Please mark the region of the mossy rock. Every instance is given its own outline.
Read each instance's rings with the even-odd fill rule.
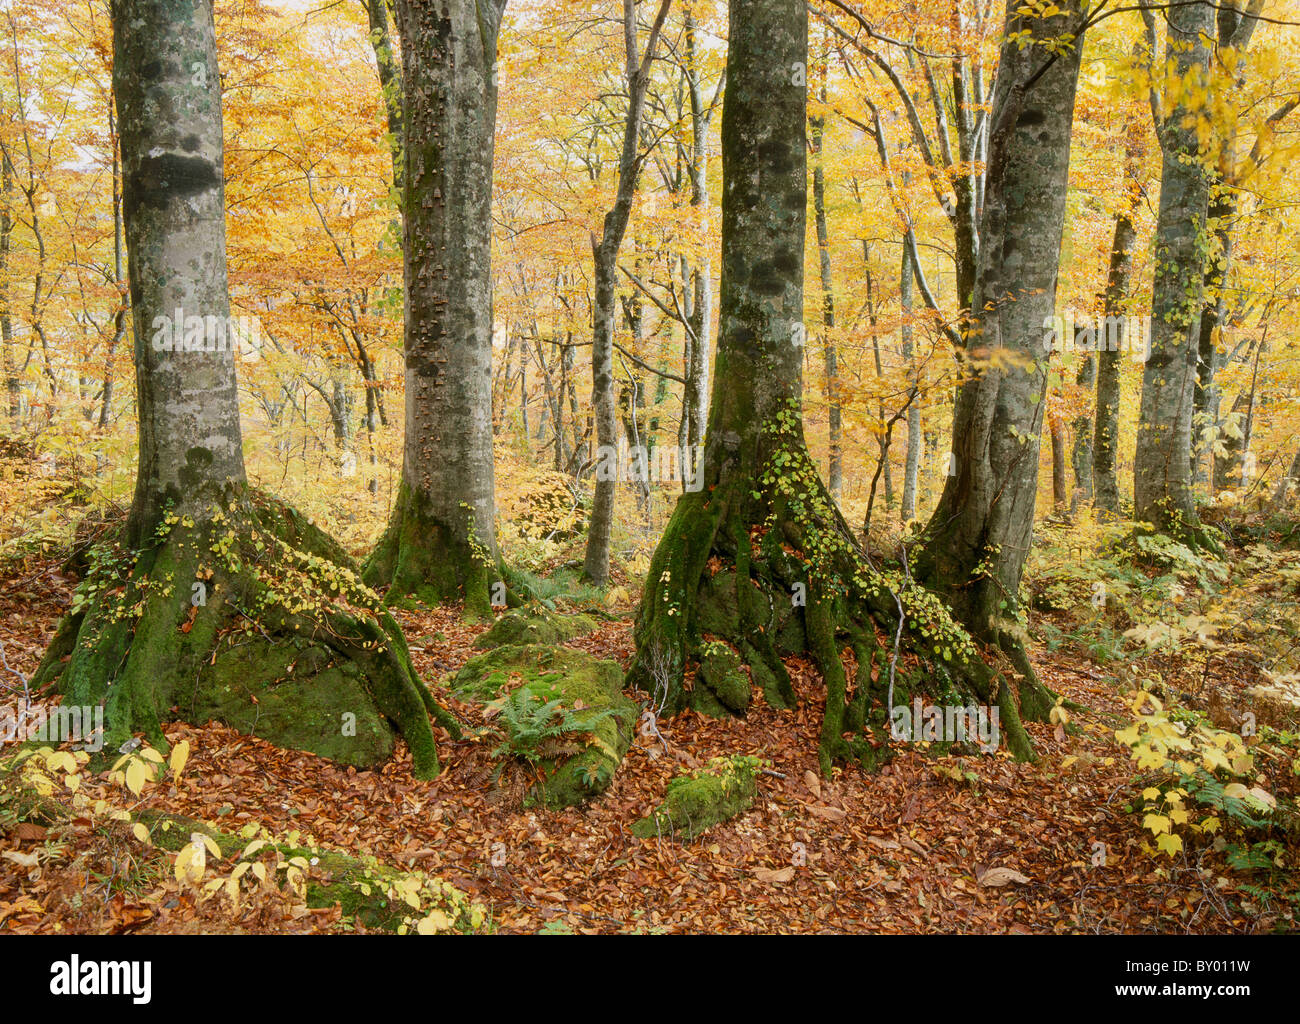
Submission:
[[[747,708],[750,700],[750,679],[743,670],[741,660],[737,654],[723,644],[714,642],[705,646],[697,672],[696,694],[700,698],[710,696],[728,712],[741,715]]]
[[[634,835],[643,838],[667,837],[686,842],[694,840],[714,825],[730,819],[751,807],[757,794],[757,774],[760,764],[757,758],[747,757],[713,758],[707,768],[699,772],[680,775],[670,782],[663,803],[651,814],[633,824],[631,830]]]
[[[259,644],[223,648],[212,665],[212,678],[196,693],[197,701],[185,712],[191,721],[217,720],[247,734],[262,737],[277,746],[306,751],[358,768],[372,768],[386,761],[394,751],[396,732],[364,688],[362,676],[355,661],[341,661],[326,647],[303,642],[291,641],[274,646]]]
[[[622,694],[622,669],[616,662],[601,660],[585,652],[563,647],[532,644],[500,647],[470,660],[452,680],[452,689],[463,698],[488,703],[510,695],[522,687],[542,702],[559,701],[564,711],[571,713],[575,735],[589,731],[592,740],[575,753],[564,753],[535,762],[540,778],[527,795],[526,802],[541,802],[553,809],[580,804],[606,790],[630,745],[639,706]]]
[[[490,649],[508,645],[540,644],[551,645],[561,644],[593,632],[597,627],[597,623],[592,617],[581,614],[566,615],[537,608],[508,612],[499,617],[491,627],[474,642],[476,647]]]

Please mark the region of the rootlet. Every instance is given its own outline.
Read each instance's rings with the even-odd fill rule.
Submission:
[[[82,961],[74,954],[68,961],[55,961],[50,968],[51,973],[50,992],[55,995],[85,996],[94,995],[131,996],[135,1005],[149,1004],[151,996],[151,961]]]

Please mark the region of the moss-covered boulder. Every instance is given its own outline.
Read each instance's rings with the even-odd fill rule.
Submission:
[[[530,765],[537,779],[529,788],[526,803],[540,802],[554,809],[580,804],[606,790],[631,743],[638,707],[621,692],[623,671],[616,662],[600,660],[583,651],[554,646],[532,644],[500,647],[470,660],[452,680],[452,689],[462,698],[492,705],[504,740],[497,749],[502,757]]]
[[[563,614],[538,608],[506,612],[497,619],[493,626],[476,640],[475,646],[484,649],[531,644],[557,645],[591,633],[597,628],[597,622],[591,616],[580,614]]]
[[[456,738],[460,727],[437,703],[415,672],[403,634],[377,594],[365,587],[337,543],[290,507],[260,492],[240,488],[190,502],[191,511],[168,511],[148,538],[134,540],[125,532],[96,547],[90,556],[91,567],[31,683],[33,689],[55,687],[69,706],[104,706],[104,748],[111,752],[140,732],[161,752],[168,748],[161,724],[177,717],[199,724],[215,719],[280,746],[309,751],[355,767],[376,768],[391,755],[398,732],[408,741],[416,777],[432,778],[439,770],[430,714]]]
[[[262,736],[283,747],[312,752],[345,765],[368,769],[387,760],[393,752],[397,733],[366,692],[357,663],[339,657],[327,647],[294,638],[286,642],[299,653],[287,659],[284,651],[264,645],[233,646],[220,650],[212,666],[213,677],[207,685],[194,693],[193,704],[182,709],[190,722],[217,720],[250,735]]]
[[[757,794],[757,775],[763,764],[759,758],[746,755],[713,758],[706,768],[698,772],[679,775],[669,783],[664,801],[653,813],[633,824],[631,832],[642,839],[660,836],[686,842],[692,841],[714,825],[740,814],[751,806]]]

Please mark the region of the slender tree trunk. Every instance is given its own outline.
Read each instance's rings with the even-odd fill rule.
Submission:
[[[1071,501],[1072,509],[1080,501],[1091,501],[1094,495],[1093,476],[1093,418],[1086,411],[1075,419],[1072,425],[1073,443],[1071,458],[1075,486]],[[1076,385],[1090,393],[1096,382],[1097,360],[1091,349],[1084,354],[1076,376]]]
[[[491,231],[492,164],[497,95],[495,71],[497,33],[506,0],[399,0],[397,8],[406,95],[404,146],[405,418],[402,482],[388,527],[366,567],[366,579],[372,586],[387,585],[387,601],[414,595],[427,603],[464,599],[467,612],[486,614],[502,572],[496,539],[491,401],[492,318]]]
[[[1295,497],[1300,491],[1300,449],[1298,449],[1289,469],[1280,482],[1273,496],[1273,508],[1274,512],[1295,511]]]
[[[978,639],[1000,647],[1029,681],[1036,679],[1024,649],[1024,633],[1018,622],[1020,577],[1031,543],[1050,352],[1044,350],[1042,324],[1053,314],[1066,198],[1074,102],[1083,40],[1075,37],[1073,44],[1049,57],[1044,48],[1010,39],[1003,44],[990,118],[990,142],[972,337],[966,346],[976,373],[957,395],[952,431],[955,465],[927,529],[928,537],[916,567],[921,579],[951,598],[955,615]],[[1009,3],[1005,35],[1028,32],[1033,39],[1080,33],[1083,6],[1075,0],[1049,19],[1022,15]],[[1046,691],[1037,687],[1021,710],[1030,715],[1047,714]],[[1019,360],[1017,367],[980,366],[998,348]]]
[[[0,353],[7,397],[7,414],[10,419],[18,419],[21,409],[19,380],[13,340],[9,285],[9,261],[13,224],[12,208],[13,180],[12,170],[7,154],[0,155]]]
[[[105,356],[98,426],[101,430],[109,426],[114,389],[114,359],[117,351],[125,337],[129,309],[123,231],[121,185],[121,171],[118,153],[116,123],[111,109],[109,115],[109,131],[112,150],[112,192],[114,235],[114,283],[118,291],[118,307],[114,315],[114,331]]]
[[[709,383],[713,322],[713,302],[709,251],[708,134],[714,108],[708,104],[704,95],[697,61],[696,26],[693,11],[688,7],[685,16],[685,69],[691,109],[692,148],[688,167],[691,186],[691,204],[706,242],[690,271],[689,351],[686,366],[687,383],[684,395],[684,406],[688,424],[683,445],[690,447],[689,457],[694,458],[695,449],[703,443],[709,408]],[[684,276],[683,287],[688,286]]]
[[[905,524],[917,517],[916,501],[922,445],[922,418],[919,396],[919,376],[914,348],[912,316],[913,310],[913,273],[909,246],[903,244],[900,274],[900,303],[901,319],[900,334],[903,359],[907,363],[912,396],[907,415],[907,440],[901,510],[901,519]]]
[[[595,421],[597,450],[595,486],[583,572],[584,578],[601,587],[608,582],[617,479],[617,408],[614,383],[613,344],[616,308],[617,258],[632,211],[641,162],[638,150],[645,99],[658,38],[671,0],[664,0],[650,32],[643,58],[638,43],[637,0],[623,0],[625,71],[629,99],[625,121],[614,206],[605,214],[601,237],[592,234],[594,278],[592,370],[593,376],[592,404]]]
[[[400,201],[403,191],[404,90],[401,67],[393,52],[387,0],[362,0],[368,16],[369,36],[377,67],[385,109],[387,131],[390,138],[390,150],[394,190]]]
[[[1136,234],[1132,218],[1136,196],[1136,192],[1128,207],[1117,214],[1109,263],[1104,304],[1105,315],[1103,337],[1098,339],[1097,356],[1097,384],[1092,462],[1095,507],[1111,515],[1119,514],[1119,498],[1116,468],[1118,443],[1122,351],[1125,346],[1125,314],[1133,261],[1133,250]],[[1128,166],[1136,170],[1131,156]],[[1136,339],[1128,339],[1128,344],[1136,344]]]
[[[825,181],[823,143],[825,119],[819,116],[809,119],[810,142],[814,159],[813,195],[822,297],[823,351],[826,397],[828,406],[828,437],[829,457],[827,478],[828,488],[835,499],[839,501],[842,484],[842,414],[839,395],[838,358],[835,337],[835,315],[831,257],[825,199]],[[820,101],[826,103],[825,66],[823,61],[821,68]]]
[[[1066,468],[1066,455],[1067,439],[1064,419],[1049,412],[1048,417],[1051,442],[1053,502],[1055,512],[1061,512],[1068,508],[1069,502]]]
[[[1197,348],[1197,377],[1193,398],[1192,466],[1194,482],[1201,483],[1207,480],[1200,431],[1216,431],[1219,425],[1220,395],[1216,380],[1219,363],[1218,334],[1225,320],[1226,306],[1224,286],[1231,268],[1233,241],[1232,226],[1236,217],[1238,200],[1233,181],[1236,175],[1236,133],[1229,133],[1219,140],[1216,166],[1211,170],[1212,178],[1206,228],[1214,233],[1215,249],[1206,263],[1203,284],[1204,301],[1201,309]],[[1259,2],[1250,4],[1250,10],[1244,13],[1231,1],[1216,8],[1217,41],[1220,50],[1230,48],[1239,56],[1245,54],[1258,21]]]

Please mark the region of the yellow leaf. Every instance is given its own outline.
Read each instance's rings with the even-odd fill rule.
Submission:
[[[417,933],[423,935],[435,934],[451,929],[452,920],[440,910],[435,909],[426,917],[421,919],[417,924]]]
[[[173,747],[170,759],[169,766],[173,774],[173,780],[174,784],[178,783],[181,774],[189,757],[190,746],[188,741],[182,740]]]
[[[1170,819],[1166,816],[1154,814],[1148,814],[1144,817],[1143,826],[1157,835],[1170,832],[1171,828]]]
[[[196,834],[191,837],[191,842],[187,844],[179,851],[174,867],[174,873],[177,880],[183,884],[197,884],[202,878],[206,865],[206,848],[200,837]]]
[[[1183,846],[1181,837],[1171,834],[1158,836],[1156,844],[1157,848],[1166,853],[1171,857],[1176,853],[1181,851]]]
[[[133,794],[139,795],[142,791],[147,776],[147,772],[143,761],[138,759],[132,759],[126,768],[126,785]]]
[[[148,842],[150,838],[148,828],[143,824],[138,822],[133,825],[132,832],[136,838],[143,842]]]

